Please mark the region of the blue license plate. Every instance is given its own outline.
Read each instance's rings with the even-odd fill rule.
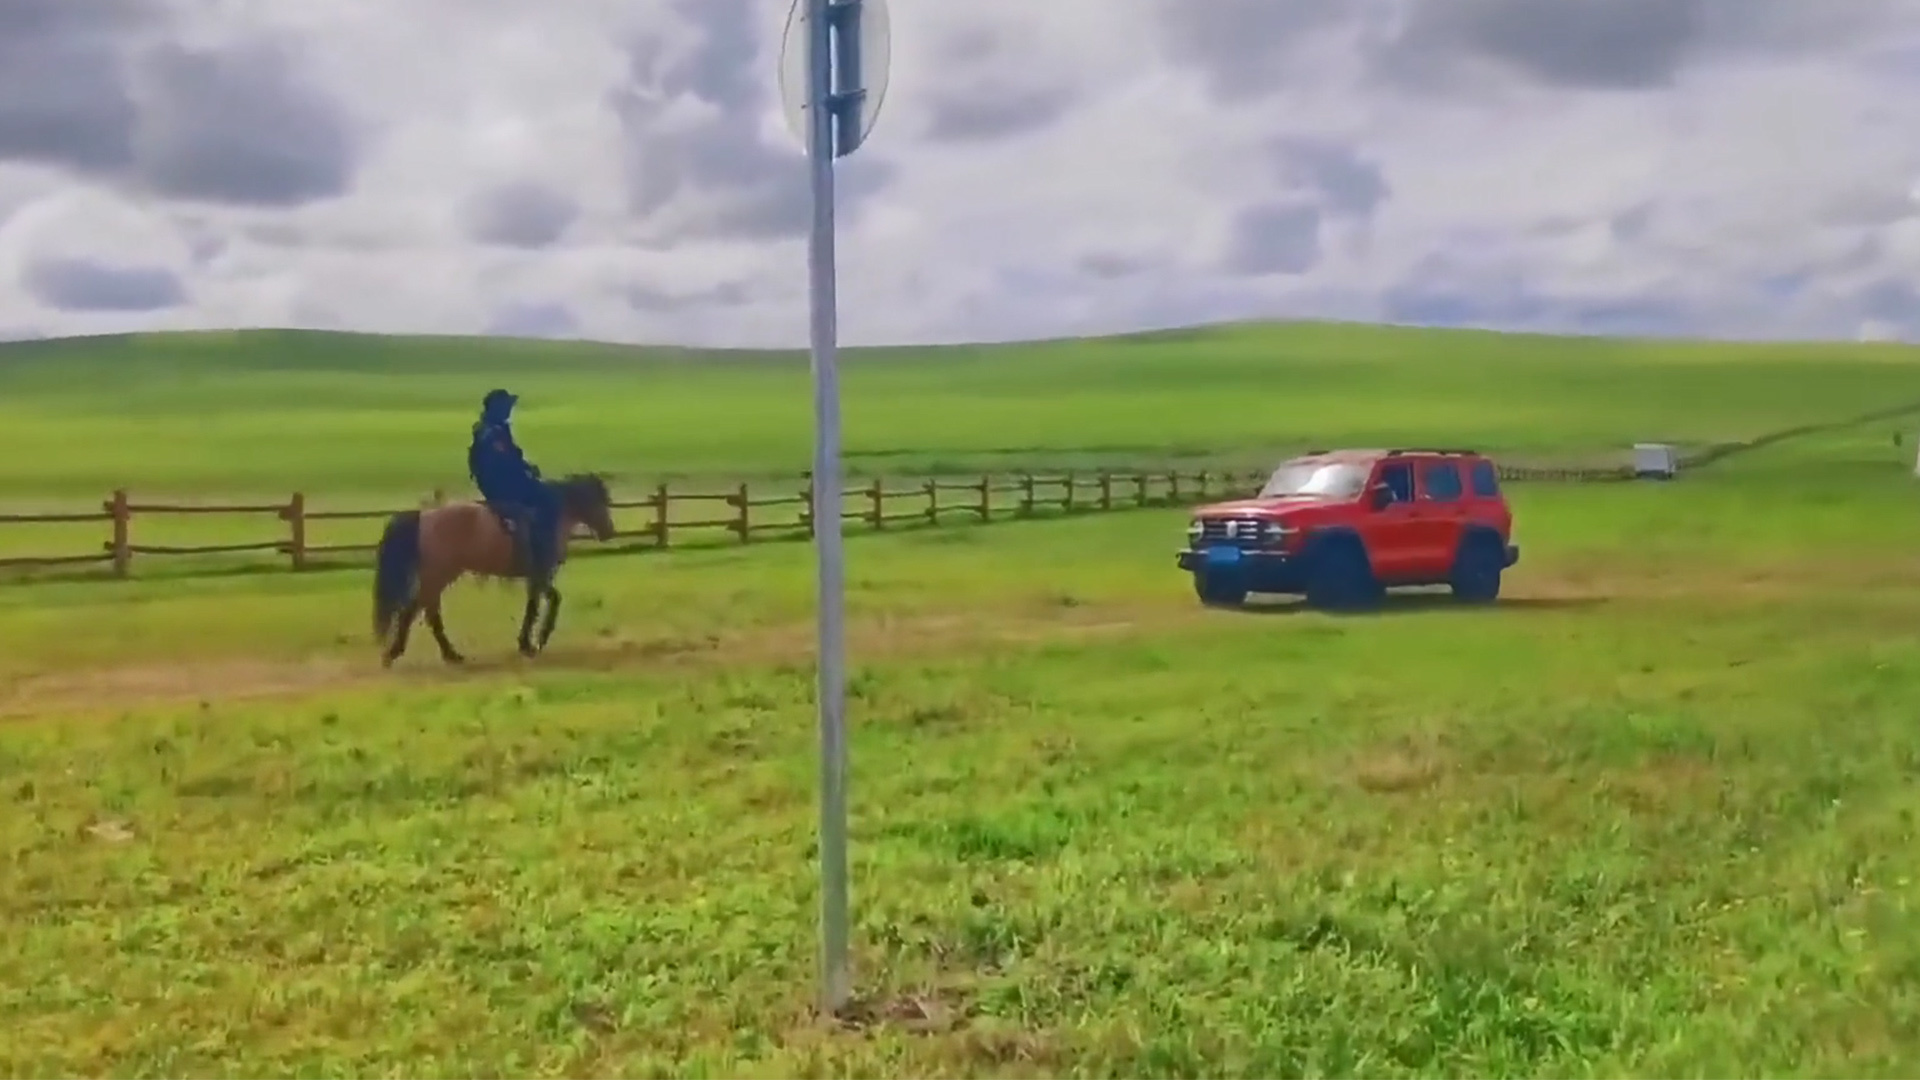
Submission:
[[[1216,566],[1238,564],[1242,559],[1242,550],[1236,546],[1212,546],[1206,550],[1206,561],[1208,565]]]

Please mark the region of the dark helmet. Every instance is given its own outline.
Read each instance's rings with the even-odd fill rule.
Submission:
[[[487,393],[483,400],[483,412],[489,415],[496,415],[503,416],[512,410],[518,399],[517,396],[503,389],[493,389]]]

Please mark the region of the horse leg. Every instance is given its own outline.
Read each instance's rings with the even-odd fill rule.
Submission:
[[[538,641],[539,651],[544,651],[556,627],[557,619],[561,604],[561,593],[549,582],[544,591],[547,605],[543,622]]]
[[[529,577],[527,589],[527,597],[518,639],[519,652],[528,658],[534,656],[538,651],[532,639],[533,630],[539,610],[540,602],[550,585],[536,577]]]
[[[441,601],[441,594],[436,592],[424,606],[424,613],[429,628],[441,653],[444,662],[454,665],[463,664],[466,658],[452,645],[447,635],[443,620]]]
[[[416,599],[407,603],[398,616],[397,627],[393,634],[388,648],[382,658],[383,667],[391,667],[406,650],[412,624],[421,611],[421,603]]]

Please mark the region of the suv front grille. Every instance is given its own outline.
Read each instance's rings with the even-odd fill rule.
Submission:
[[[1201,522],[1201,534],[1197,544],[1201,546],[1216,546],[1230,544],[1246,549],[1259,549],[1267,546],[1263,536],[1263,523],[1257,519],[1206,519]]]

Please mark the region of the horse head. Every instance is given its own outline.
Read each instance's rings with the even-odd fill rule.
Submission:
[[[599,541],[612,540],[617,532],[611,516],[611,494],[603,476],[596,473],[570,475],[554,485],[564,513],[570,518],[586,526]]]

